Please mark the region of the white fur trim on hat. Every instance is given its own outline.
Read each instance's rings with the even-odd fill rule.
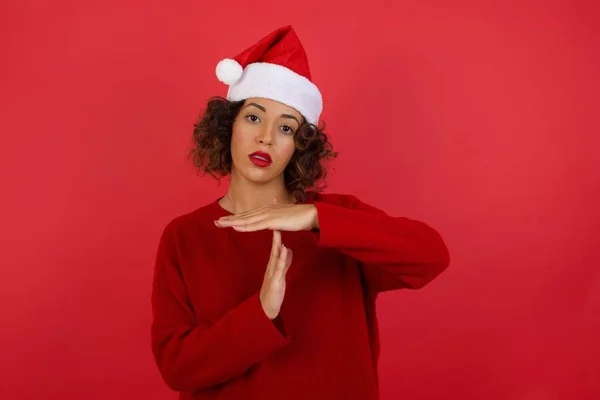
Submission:
[[[248,64],[240,79],[234,84],[229,87],[227,98],[232,101],[238,101],[253,97],[259,97],[266,98],[283,103],[295,109],[304,116],[308,122],[317,125],[323,106],[322,95],[316,85],[303,76],[281,65],[261,62]]]
[[[227,85],[231,85],[236,83],[242,75],[243,69],[241,65],[237,61],[233,59],[226,58],[219,61],[216,67],[216,74],[219,80]]]

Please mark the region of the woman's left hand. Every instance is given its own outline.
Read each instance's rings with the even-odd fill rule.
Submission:
[[[298,231],[308,231],[319,228],[317,208],[311,204],[274,204],[264,206],[238,214],[223,217],[215,221],[215,225],[222,228],[229,227],[237,231],[244,232],[263,230]]]

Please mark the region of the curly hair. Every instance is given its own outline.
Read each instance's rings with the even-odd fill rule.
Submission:
[[[193,147],[190,152],[193,163],[199,171],[210,175],[218,180],[231,172],[232,162],[230,143],[234,121],[244,104],[244,100],[235,102],[217,96],[209,99],[206,110],[194,124],[193,135]],[[286,186],[298,201],[306,200],[308,190],[319,191],[323,190],[326,186],[324,182],[327,174],[324,161],[334,159],[337,155],[324,131],[324,124],[321,128],[304,121],[294,135],[295,150],[289,162],[284,171],[284,181]]]

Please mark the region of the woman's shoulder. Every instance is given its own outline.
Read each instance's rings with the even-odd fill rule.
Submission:
[[[164,231],[180,231],[197,230],[205,225],[208,227],[214,225],[214,220],[218,219],[224,211],[218,203],[218,200],[213,200],[202,205],[192,210],[176,215],[169,220],[167,222],[164,227]]]
[[[355,195],[347,193],[337,192],[309,192],[307,196],[307,202],[320,202],[347,207],[353,207],[359,199]]]

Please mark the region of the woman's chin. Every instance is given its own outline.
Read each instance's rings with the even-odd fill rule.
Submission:
[[[251,168],[245,171],[243,175],[250,181],[256,183],[265,183],[271,181],[276,178],[277,174],[276,172],[268,168],[262,168],[254,167],[256,168]]]

